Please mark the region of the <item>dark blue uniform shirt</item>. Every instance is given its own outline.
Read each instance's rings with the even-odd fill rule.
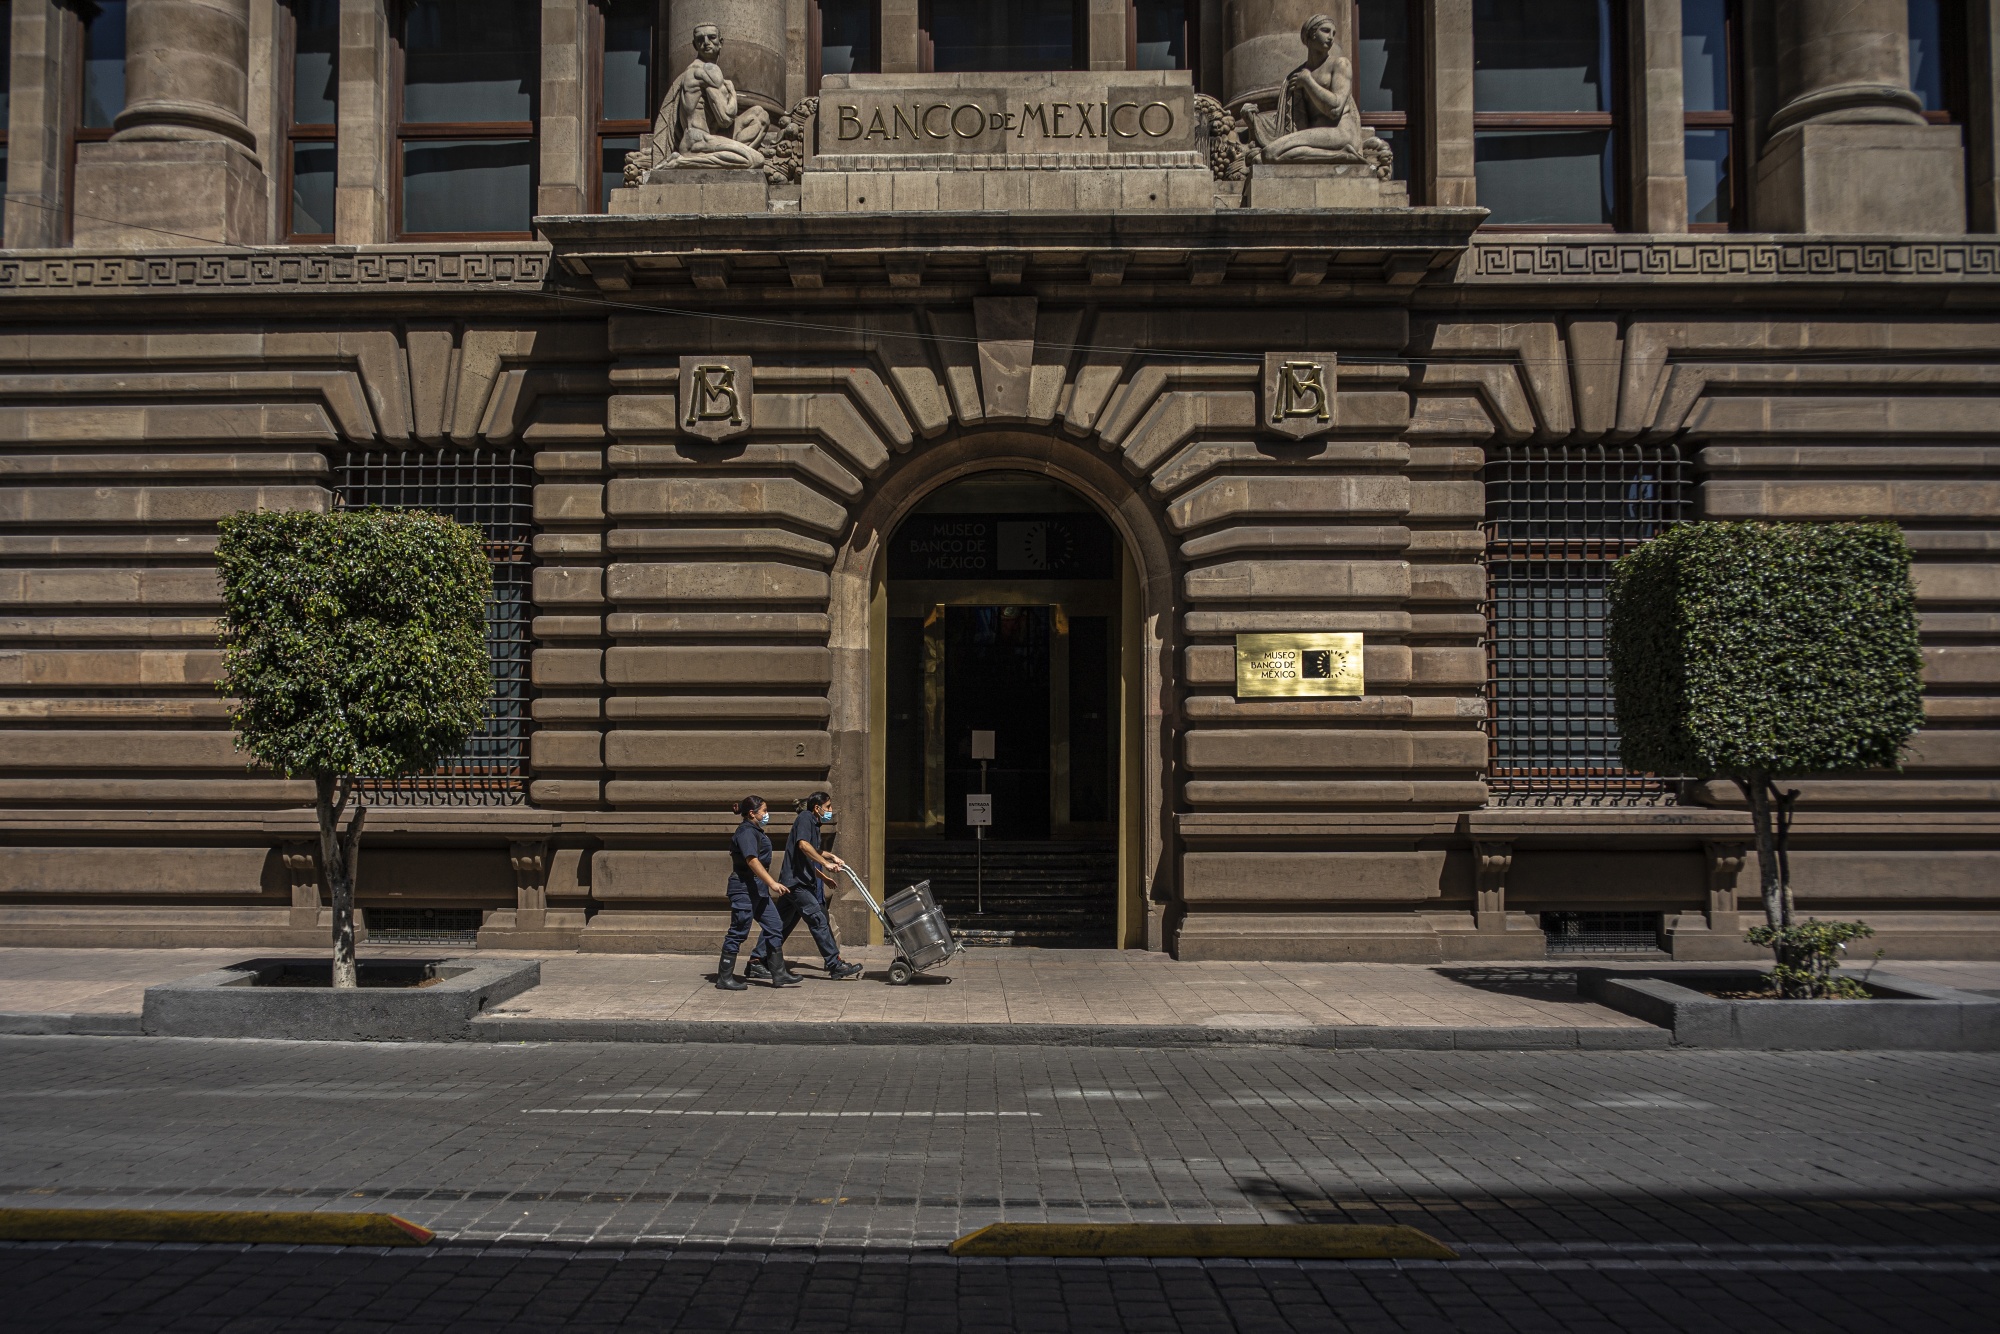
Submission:
[[[819,882],[817,864],[798,848],[803,843],[818,851],[820,847],[820,820],[809,808],[798,814],[788,836],[781,882],[789,888],[817,888]]]
[[[754,874],[749,864],[753,859],[762,864],[768,872],[773,848],[771,841],[758,825],[745,819],[731,838],[732,879],[747,887],[763,883]]]

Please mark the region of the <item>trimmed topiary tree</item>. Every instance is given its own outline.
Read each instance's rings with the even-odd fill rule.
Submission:
[[[1629,769],[1703,779],[1722,776],[1735,782],[1751,806],[1767,925],[1754,933],[1755,943],[1773,945],[1778,957],[1777,983],[1783,994],[1826,994],[1805,975],[1826,976],[1811,956],[1840,946],[1823,940],[1825,923],[1797,923],[1788,867],[1788,834],[1797,790],[1780,790],[1778,780],[1799,775],[1897,767],[1901,749],[1922,722],[1921,656],[1908,549],[1897,526],[1887,523],[1777,524],[1715,522],[1678,525],[1614,564],[1607,641],[1623,765]]]
[[[346,831],[340,827],[358,778],[431,770],[479,728],[491,685],[484,616],[492,579],[478,530],[437,515],[412,511],[246,512],[222,520],[218,557],[224,595],[222,693],[232,697],[237,746],[266,768],[314,779],[321,869],[333,906],[334,986],[355,987],[353,895],[365,805],[358,800]]]

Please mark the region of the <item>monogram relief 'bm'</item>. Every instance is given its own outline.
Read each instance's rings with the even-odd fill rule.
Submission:
[[[682,432],[718,442],[745,434],[752,430],[752,359],[742,356],[692,356],[680,358],[678,420]]]
[[[1265,427],[1272,432],[1301,440],[1330,431],[1335,424],[1335,353],[1270,353],[1265,356],[1263,387],[1263,419]]]

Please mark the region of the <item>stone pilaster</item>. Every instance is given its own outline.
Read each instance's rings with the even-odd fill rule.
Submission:
[[[1420,188],[1415,192],[1420,202],[1441,207],[1465,207],[1477,204],[1473,144],[1473,29],[1471,0],[1428,0],[1424,7],[1425,39],[1422,45],[1425,73],[1420,92],[1427,104],[1416,131],[1424,137],[1418,165]]]
[[[1969,0],[1966,8],[1969,40],[1968,60],[1969,84],[1967,100],[1969,108],[1966,144],[1968,160],[1968,220],[1971,231],[1985,233],[2000,231],[2000,78],[2000,5],[1991,0]]]
[[[131,0],[127,22],[127,101],[109,143],[78,145],[74,232],[78,246],[143,249],[184,247],[206,243],[259,243],[268,239],[269,183],[246,118],[249,78],[249,0]]]
[[[1652,233],[1686,232],[1688,207],[1683,126],[1684,109],[1681,20],[1681,0],[1642,0],[1633,10],[1627,26],[1631,97],[1631,228]]]
[[[536,206],[537,214],[574,214],[592,211],[591,173],[598,169],[595,160],[595,127],[585,63],[590,57],[588,0],[541,0],[540,108],[537,129],[539,164]]]
[[[395,147],[389,121],[392,38],[386,0],[341,0],[339,26],[335,216],[335,240],[342,245],[381,243],[394,235],[389,209],[391,176]]]
[[[1831,234],[1963,234],[1966,224],[1964,157],[1958,126],[1929,126],[1909,85],[1907,8],[1903,0],[1791,0],[1776,7],[1776,34],[1781,104],[1771,117],[1757,178],[1760,228],[1774,231]]]
[[[62,76],[74,55],[76,25],[55,0],[15,0],[11,13],[11,57],[4,245],[10,248],[49,247],[62,244],[66,231],[63,204],[64,127],[74,113],[68,102],[72,84]]]

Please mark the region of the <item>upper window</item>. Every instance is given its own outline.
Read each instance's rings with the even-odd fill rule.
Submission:
[[[1079,0],[925,0],[921,9],[920,59],[925,70],[941,72],[1033,71],[1071,70],[1087,67],[1086,5]]]
[[[400,121],[397,134],[400,232],[404,235],[526,235],[531,227],[535,176],[535,130],[540,60],[539,5],[533,0],[407,0],[401,24]]]
[[[1474,0],[1474,146],[1478,201],[1491,211],[1488,224],[1523,227],[1610,228],[1616,219],[1615,15],[1610,0]]]
[[[1685,172],[1688,197],[1688,222],[1691,230],[1726,230],[1740,214],[1739,196],[1742,186],[1736,164],[1742,130],[1737,121],[1735,88],[1739,31],[1735,0],[1681,0],[1684,107],[1683,126]]]
[[[1411,114],[1417,102],[1415,74],[1422,61],[1412,43],[1412,34],[1421,31],[1415,0],[1358,0],[1354,80],[1356,101],[1366,124],[1393,149],[1394,177],[1403,181],[1411,179]]]
[[[291,0],[285,13],[292,49],[291,88],[285,163],[289,184],[290,210],[286,225],[290,237],[300,240],[332,240],[336,171],[336,113],[339,0]]]
[[[115,118],[125,105],[126,23],[126,0],[99,0],[78,6],[82,27],[78,128],[83,131],[103,131],[97,134],[80,134],[80,138],[107,138]]]
[[[1967,44],[1962,0],[1908,0],[1910,85],[1923,104],[1925,118],[1933,123],[1957,123],[1964,120],[1963,109],[1967,75],[1964,60]]]
[[[601,33],[597,48],[601,54],[597,84],[597,156],[601,167],[597,208],[607,208],[611,191],[622,185],[625,154],[636,151],[657,110],[660,92],[656,76],[657,58],[658,7],[654,0],[599,0],[592,13]]]
[[[1195,0],[1127,0],[1127,68],[1141,70],[1181,70],[1194,68],[1194,57],[1199,28],[1199,8]]]
[[[809,7],[809,93],[817,95],[822,74],[878,73],[881,67],[879,9],[877,0],[818,0]]]

